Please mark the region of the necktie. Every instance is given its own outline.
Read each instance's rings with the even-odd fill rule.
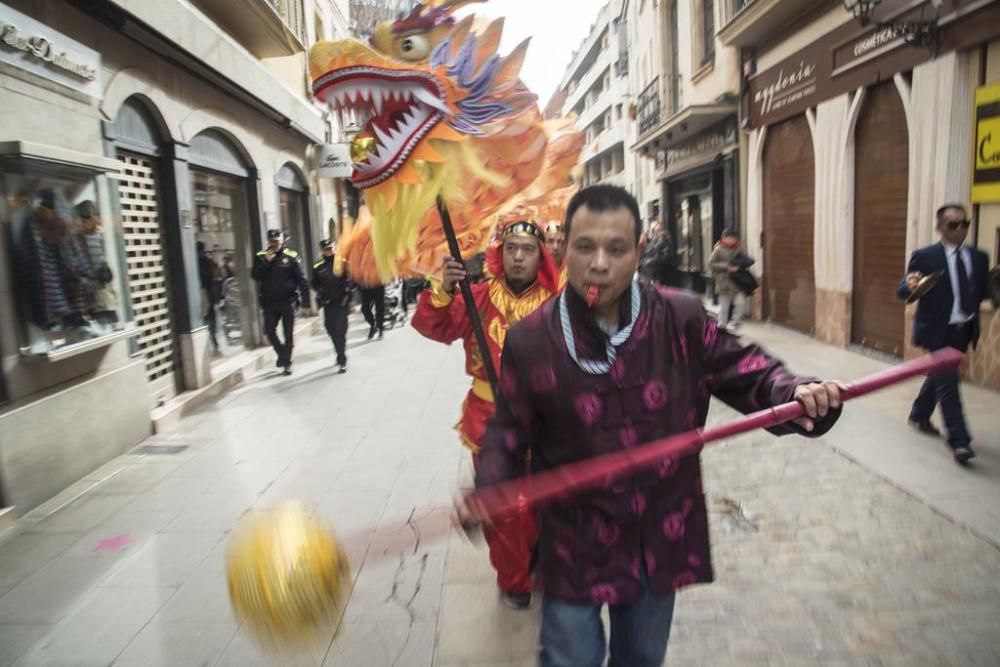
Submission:
[[[970,316],[974,314],[973,298],[969,279],[964,260],[961,251],[961,246],[955,253],[959,295],[959,304],[960,308],[965,315]]]

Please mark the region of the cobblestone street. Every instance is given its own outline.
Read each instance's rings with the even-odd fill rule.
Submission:
[[[150,438],[145,445],[182,447],[176,454],[158,448],[121,456],[20,521],[0,545],[0,665],[438,665],[534,665],[539,604],[526,613],[500,606],[485,549],[447,531],[451,494],[471,479],[467,457],[451,429],[467,386],[460,350],[426,342],[408,328],[388,332],[383,343],[353,343],[347,376],[336,376],[328,340],[318,335],[297,347],[296,374],[286,379],[267,369],[180,424],[179,431]],[[999,663],[1000,565],[995,517],[1000,447],[996,393],[963,388],[980,458],[965,471],[951,463],[944,446],[910,432],[895,407],[914,395],[909,385],[849,405],[841,426],[817,442],[755,434],[711,447],[704,454],[717,583],[681,593],[668,658],[671,665],[994,665]],[[223,575],[227,534],[245,511],[284,499],[302,498],[333,523],[349,551],[356,583],[340,632],[332,642],[295,659],[263,656],[232,617]],[[882,367],[879,362],[828,347],[769,327],[750,326],[747,331],[806,372],[822,372],[827,362],[846,380]],[[724,419],[730,411],[715,403],[711,419]],[[980,501],[957,504],[971,489]],[[878,446],[880,455],[865,463],[863,454]],[[893,477],[895,455],[908,463]]]

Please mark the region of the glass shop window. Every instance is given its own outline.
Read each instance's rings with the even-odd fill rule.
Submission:
[[[19,343],[23,355],[48,355],[59,352],[69,353],[74,346],[87,344],[125,331],[128,318],[122,241],[115,221],[118,217],[100,206],[100,202],[113,203],[107,176],[86,169],[27,159],[0,160],[0,224],[7,235],[8,267],[23,326]]]

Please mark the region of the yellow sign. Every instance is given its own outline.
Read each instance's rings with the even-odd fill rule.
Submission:
[[[975,97],[976,138],[974,149],[975,157],[971,200],[975,203],[1000,202],[1000,82],[978,88]]]

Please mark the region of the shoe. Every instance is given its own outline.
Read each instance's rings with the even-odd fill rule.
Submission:
[[[923,421],[912,419],[908,419],[910,426],[919,432],[926,435],[937,437],[941,437],[941,432],[928,420],[923,420]]]
[[[372,326],[369,331],[367,338],[368,340],[372,340],[374,338],[376,331],[376,327]]]
[[[292,371],[290,367],[285,367],[282,372],[282,375],[287,376],[288,376],[292,375]]]
[[[347,372],[347,368],[346,364],[343,364],[339,366],[338,374],[344,374]]]
[[[970,446],[965,445],[963,446],[957,446],[953,448],[953,456],[955,461],[960,464],[964,464],[977,456]]]
[[[525,610],[530,608],[532,600],[532,595],[530,592],[526,593],[515,593],[501,592],[501,599],[504,605],[511,609],[520,610]]]
[[[378,339],[381,340],[384,338],[384,331],[379,331],[378,334]]]

